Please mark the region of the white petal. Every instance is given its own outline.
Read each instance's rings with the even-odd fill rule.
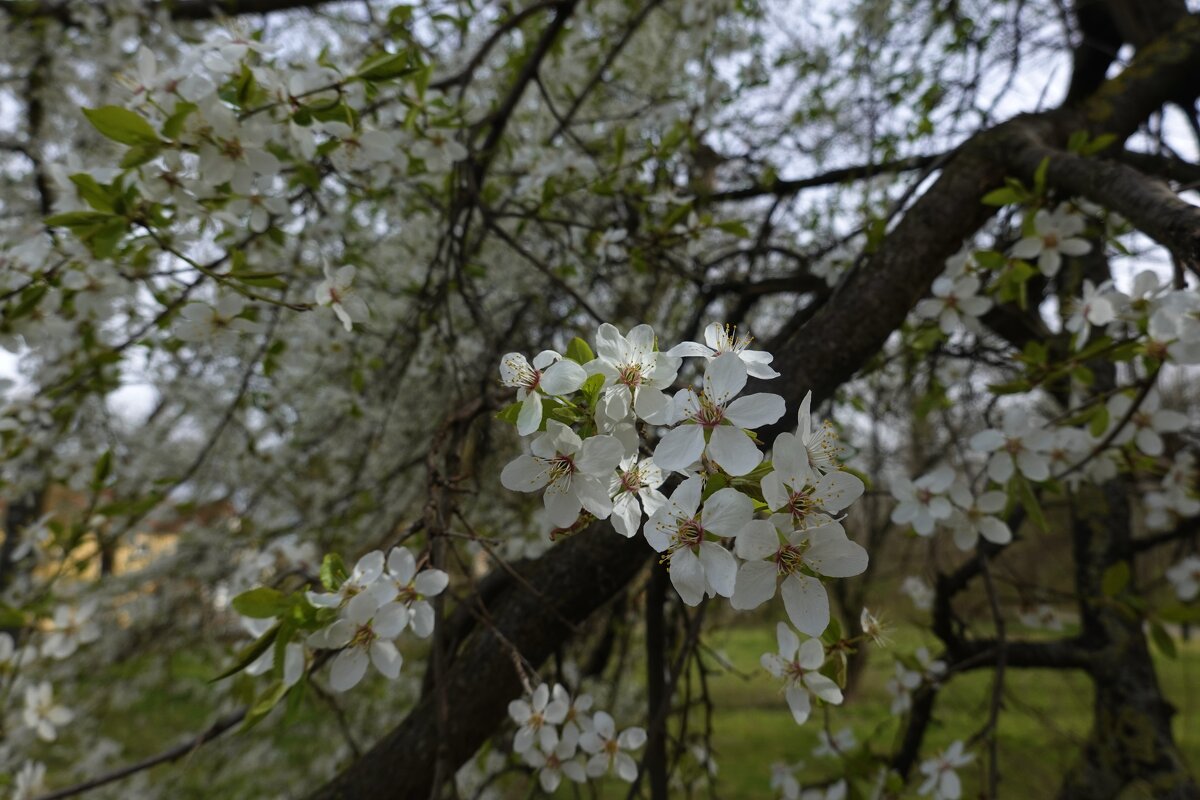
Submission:
[[[624,456],[624,447],[616,437],[609,435],[598,435],[587,438],[583,443],[577,463],[578,469],[582,472],[606,477],[615,469]]]
[[[819,637],[828,625],[830,617],[829,605],[827,592],[821,582],[815,578],[799,574],[792,574],[784,580],[780,591],[783,598],[786,610],[792,623],[799,631],[814,637]]]
[[[370,648],[370,658],[376,669],[388,679],[393,680],[398,677],[403,661],[402,656],[391,641],[381,639],[373,642]]]
[[[530,435],[538,430],[541,424],[542,416],[542,396],[536,392],[529,392],[522,402],[517,421],[517,432],[523,436]]]
[[[661,391],[642,386],[639,390],[634,403],[636,415],[641,419],[651,424],[662,425],[671,423],[674,410],[671,399]]]
[[[587,374],[582,366],[571,360],[563,359],[552,365],[543,373],[539,382],[539,388],[548,395],[555,396],[567,395],[578,390],[587,379]]]
[[[718,406],[724,406],[745,387],[747,376],[745,364],[735,353],[724,353],[708,363],[704,376],[704,391],[709,400]]]
[[[511,491],[533,492],[545,487],[549,479],[550,473],[547,462],[531,456],[523,454],[507,464],[501,473],[501,482],[503,486]]]
[[[699,557],[704,567],[707,584],[720,596],[727,597],[733,594],[737,575],[737,563],[732,554],[719,545],[713,542],[702,542],[699,548]]]
[[[362,648],[356,647],[342,651],[334,659],[330,673],[330,686],[335,691],[341,692],[349,690],[359,683],[364,675],[367,667],[368,657]]]
[[[712,430],[707,454],[730,476],[741,476],[749,473],[762,462],[763,455],[748,435],[739,428],[723,425]]]
[[[777,643],[780,657],[788,661],[792,661],[800,646],[799,639],[795,632],[785,622],[778,622],[776,627]]]
[[[808,692],[803,688],[796,686],[789,686],[786,691],[786,698],[790,709],[797,724],[803,725],[808,719],[811,709],[811,701]]]
[[[673,585],[685,604],[691,606],[697,606],[704,596],[706,587],[703,567],[698,557],[688,549],[682,549],[675,552],[671,557],[669,570]]]
[[[753,514],[753,502],[748,496],[733,488],[727,487],[712,494],[705,502],[701,517],[702,525],[706,531],[725,537],[736,536],[750,520]]]
[[[642,518],[642,511],[634,495],[625,492],[614,498],[611,520],[614,528],[619,533],[627,538],[634,536],[637,532]]]
[[[739,568],[736,579],[735,589],[731,599],[731,606],[738,610],[750,610],[756,608],[776,594],[778,570],[774,563],[766,561],[748,561]]]
[[[447,573],[439,569],[425,569],[417,576],[413,586],[416,592],[422,596],[429,597],[438,595],[448,586],[449,578]]]
[[[702,426],[688,424],[682,425],[667,432],[656,447],[653,457],[656,464],[666,472],[682,471],[697,461],[703,452],[705,445]]]
[[[738,398],[728,405],[725,414],[726,418],[741,428],[755,428],[773,423],[780,419],[786,411],[786,406],[783,398],[778,395],[766,393],[758,393]]]
[[[805,554],[804,560],[815,572],[829,577],[840,578],[852,577],[863,573],[867,569],[869,557],[866,550],[856,543],[847,539],[839,539],[813,535],[812,544]]]
[[[572,482],[572,489],[581,506],[598,519],[607,519],[612,511],[612,501],[608,493],[607,485],[600,480],[590,475],[578,474]]]

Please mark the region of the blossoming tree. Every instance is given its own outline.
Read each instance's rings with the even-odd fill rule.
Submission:
[[[174,796],[180,759],[197,760],[212,795],[332,798],[500,797],[506,791],[682,796],[718,782],[707,675],[732,667],[708,642],[720,627],[757,624],[775,641],[759,661],[792,725],[821,727],[817,771],[763,763],[762,789],[790,798],[1004,795],[1003,723],[1012,671],[1047,668],[1087,677],[1093,721],[1051,796],[1200,798],[1156,669],[1200,615],[1195,365],[1200,364],[1200,216],[1191,193],[1199,183],[1200,15],[1183,0],[933,3],[670,0],[464,4],[295,0],[0,0],[0,209],[0,345],[6,354],[0,426],[4,536],[0,556],[0,790],[13,797]],[[869,659],[887,661],[887,732],[863,741],[831,728]],[[941,695],[980,670],[991,676],[979,724],[932,744]],[[202,710],[187,738],[165,743],[152,728],[163,708]],[[909,616],[925,630],[922,647],[892,642],[888,620]],[[1055,551],[1067,565],[1053,575],[1021,570]],[[155,749],[126,753],[140,727]]]

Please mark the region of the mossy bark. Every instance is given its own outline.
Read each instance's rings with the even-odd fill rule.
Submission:
[[[1122,602],[1123,593],[1132,589],[1133,584],[1111,598],[1103,592],[1103,576],[1110,567],[1128,559],[1130,538],[1128,487],[1118,480],[1101,487],[1085,487],[1074,496],[1073,535],[1083,637],[1092,653],[1086,670],[1094,685],[1094,717],[1091,732],[1075,764],[1066,775],[1059,794],[1060,800],[1097,800],[1147,798],[1158,800],[1193,800],[1200,797],[1200,792],[1173,738],[1171,723],[1175,710],[1163,697],[1139,615]]]

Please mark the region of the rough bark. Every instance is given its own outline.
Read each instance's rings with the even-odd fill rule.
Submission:
[[[1089,737],[1076,763],[1065,777],[1059,800],[1105,800],[1121,797],[1151,797],[1166,800],[1196,800],[1200,793],[1172,736],[1171,723],[1175,709],[1163,698],[1139,616],[1104,595],[1101,584],[1105,570],[1129,556],[1130,530],[1129,487],[1117,480],[1104,487],[1084,487],[1075,499],[1073,511],[1073,545],[1084,642],[1092,652],[1087,671],[1094,685],[1094,717]]]

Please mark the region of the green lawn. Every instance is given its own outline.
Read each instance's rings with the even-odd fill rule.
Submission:
[[[757,666],[760,653],[775,650],[773,626],[733,627],[715,633],[708,641],[749,677],[725,673],[710,683],[717,708],[714,741],[722,796],[732,798],[770,798],[767,786],[770,764],[776,761],[805,761],[811,781],[833,773],[836,766],[808,756],[824,721],[819,712],[803,727],[795,725],[775,681]],[[1082,674],[1047,670],[1008,670],[1005,677],[1006,705],[999,724],[999,749],[1003,797],[1036,798],[1051,797],[1091,723],[1091,685]],[[856,694],[844,706],[830,710],[830,728],[851,727],[860,745],[869,741],[876,752],[889,751],[901,722],[890,715],[890,697],[884,688],[894,669],[887,653],[875,652]],[[980,671],[955,676],[940,693],[926,748],[930,753],[958,738],[969,738],[987,718],[991,691],[991,672]],[[1191,765],[1200,764],[1200,640],[1180,645],[1178,659],[1158,659],[1159,676],[1168,699],[1178,708],[1174,732]],[[893,648],[909,652],[920,643],[916,629],[897,629]],[[964,769],[965,796],[969,798],[980,777],[977,765]]]
[[[713,733],[714,755],[719,768],[716,797],[734,800],[773,797],[768,788],[772,762],[807,762],[802,778],[816,782],[835,773],[836,764],[809,756],[825,718],[819,709],[804,727],[794,723],[776,682],[759,665],[760,654],[776,650],[773,618],[765,616],[730,615],[731,625],[713,630],[705,639],[710,695],[714,704]],[[1091,689],[1086,677],[1075,673],[1040,670],[1009,670],[1006,679],[1006,707],[999,726],[1003,797],[1028,798],[1051,797],[1091,723]],[[97,677],[101,686],[118,686],[135,672],[159,674],[160,685],[119,711],[100,701],[92,707],[103,735],[121,744],[123,752],[111,760],[110,767],[154,753],[203,728],[216,717],[208,680],[216,671],[215,665],[179,654],[169,659],[133,662]],[[288,721],[278,710],[251,734],[227,736],[175,765],[159,767],[145,775],[151,784],[170,786],[174,797],[189,798],[260,796],[254,776],[225,773],[228,757],[245,746],[263,746],[262,773],[302,775],[304,765],[328,749],[310,731],[325,730],[329,738],[339,736],[328,706],[311,696]],[[854,696],[842,707],[829,709],[830,729],[852,728],[858,741],[881,753],[891,750],[901,721],[891,716],[885,684],[893,670],[890,653],[875,650]],[[981,671],[955,677],[941,693],[924,752],[928,754],[957,738],[967,739],[986,720],[991,689],[991,673]],[[1174,732],[1192,766],[1200,763],[1200,640],[1180,644],[1178,659],[1158,659],[1159,676],[1168,699],[1178,708]],[[405,701],[397,686],[373,679],[358,689],[375,697],[369,716],[349,721],[361,744],[367,744],[392,721],[403,717]],[[893,629],[894,650],[909,653],[923,642],[921,631],[911,624]],[[625,798],[625,784],[606,781],[598,795],[610,798]],[[975,765],[963,771],[967,798],[978,784],[980,769]],[[529,797],[524,780],[517,780],[507,797]],[[588,797],[571,786],[558,791],[559,797]],[[703,730],[703,717],[696,708],[692,717],[692,731]],[[642,665],[634,658],[626,674],[643,676]],[[616,714],[619,725],[628,724],[635,710]],[[714,653],[719,653],[734,669],[721,669]],[[114,798],[133,786],[116,784]],[[52,775],[56,766],[53,754],[49,759]]]

